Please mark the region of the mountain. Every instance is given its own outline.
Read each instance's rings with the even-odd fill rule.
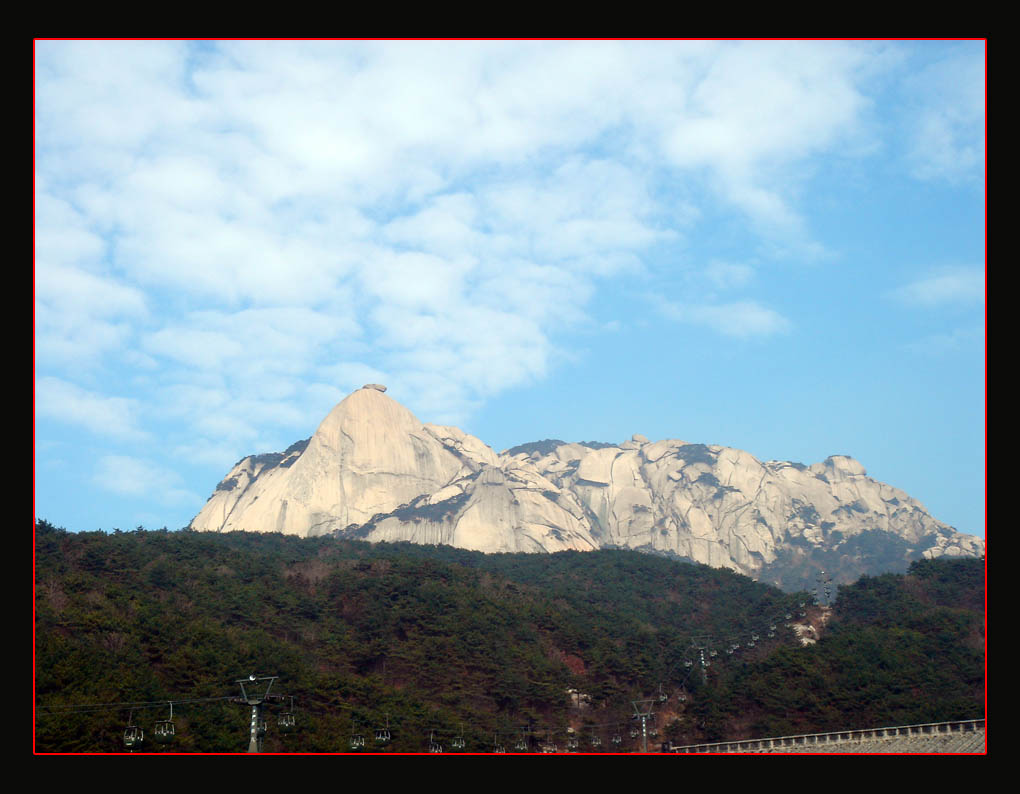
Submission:
[[[543,554],[486,554],[445,546],[377,543],[268,533],[128,532],[68,532],[39,519],[34,537],[34,746],[36,752],[122,752],[126,724],[144,727],[148,751],[242,753],[248,746],[250,708],[229,699],[241,694],[236,681],[253,673],[280,676],[272,690],[285,698],[267,705],[266,751],[323,753],[349,750],[349,738],[365,733],[366,748],[423,753],[433,736],[450,749],[452,736],[465,735],[471,753],[517,743],[526,725],[531,749],[581,738],[581,750],[596,749],[632,752],[642,744],[628,735],[636,700],[656,697],[654,722],[663,740],[682,744],[969,719],[985,716],[985,566],[978,558],[915,561],[907,574],[883,574],[841,588],[831,609],[804,603],[804,594],[789,594],[728,571],[624,550]],[[167,719],[170,700],[177,733],[173,745],[152,742],[154,722]],[[278,721],[281,712],[297,712],[297,732],[282,733]],[[373,742],[373,730],[386,725],[393,739],[385,749]]]
[[[739,449],[674,440],[651,441],[640,434],[619,445],[548,440],[513,448],[498,455],[480,440],[454,427],[421,423],[408,409],[386,395],[384,385],[369,384],[337,404],[309,440],[294,444],[284,452],[245,457],[232,468],[191,524],[194,530],[278,532],[302,536],[333,535],[377,541],[448,545],[484,552],[546,552],[624,547],[727,568],[792,589],[809,588],[823,569],[838,582],[851,582],[864,572],[905,571],[911,560],[947,556],[981,556],[984,542],[938,521],[903,491],[869,478],[860,462],[840,454],[811,465],[779,461],[762,462]]]

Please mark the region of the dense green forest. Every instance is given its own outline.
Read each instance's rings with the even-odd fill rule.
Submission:
[[[832,611],[815,606],[807,592],[789,594],[728,571],[626,551],[488,555],[447,547],[386,544],[269,534],[148,531],[70,533],[39,520],[35,540],[35,746],[37,752],[124,752],[123,733],[129,720],[147,731],[172,708],[177,737],[172,745],[145,745],[147,751],[240,752],[247,750],[250,710],[230,698],[241,694],[236,681],[251,674],[279,676],[272,691],[287,698],[267,707],[266,752],[348,752],[352,736],[365,736],[365,751],[424,752],[432,741],[450,750],[460,736],[467,752],[574,747],[582,751],[634,751],[635,705],[650,711],[651,741],[679,744],[825,730],[983,717],[984,713],[984,560],[916,562],[907,574],[867,577],[841,589]],[[278,715],[291,709],[291,696],[298,730],[286,735],[275,728]],[[811,624],[822,637],[803,647],[793,627]],[[374,730],[388,726],[392,742],[375,745]]]

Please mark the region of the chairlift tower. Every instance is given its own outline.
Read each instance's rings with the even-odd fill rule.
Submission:
[[[654,705],[658,702],[656,698],[636,701],[632,701],[635,713],[633,718],[641,720],[642,742],[642,753],[648,753],[647,742],[647,722],[650,717],[654,716]]]
[[[233,698],[234,702],[242,703],[251,706],[250,739],[248,753],[262,753],[263,740],[266,732],[266,725],[262,714],[263,704],[270,699],[277,699],[281,696],[270,696],[270,689],[279,676],[257,676],[253,673],[246,679],[241,679],[235,682],[241,686],[241,698]],[[265,683],[265,692],[259,695],[257,690],[261,690],[262,683]]]
[[[707,684],[707,669],[711,664],[706,658],[706,652],[712,644],[712,637],[698,637],[692,643],[692,647],[699,652],[699,663],[701,668],[703,684]]]
[[[832,598],[832,576],[823,570],[816,576],[815,601],[821,606],[827,607],[831,606]]]

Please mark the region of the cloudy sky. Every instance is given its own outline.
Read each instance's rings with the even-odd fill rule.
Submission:
[[[73,530],[185,527],[237,459],[307,438],[336,402],[366,382],[379,382],[423,421],[456,424],[498,450],[536,439],[623,441],[633,434],[739,447],[760,458],[813,463],[833,454],[852,455],[876,478],[903,489],[960,531],[984,536],[985,484],[985,43],[978,42],[38,42],[35,49],[35,460],[37,516]]]

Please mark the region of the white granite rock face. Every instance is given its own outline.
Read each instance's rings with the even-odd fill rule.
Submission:
[[[502,455],[457,428],[422,423],[373,383],[347,397],[329,414],[303,449],[296,445],[283,454],[247,457],[232,469],[191,525],[196,530],[274,531],[307,536],[337,531],[369,540],[445,544],[486,552],[545,552],[620,547],[667,553],[754,576],[788,547],[827,549],[875,529],[895,535],[928,557],[982,555],[983,540],[959,533],[930,516],[923,506],[898,489],[871,479],[857,460],[838,455],[810,466],[780,461],[761,461],[738,449],[672,440],[650,441],[639,433],[618,446],[599,448],[563,442],[547,453]]]
[[[315,432],[304,451],[288,466],[258,467],[253,457],[240,461],[191,525],[196,530],[228,531],[232,530],[273,531],[306,536],[323,534],[366,522],[375,514],[389,511],[424,493],[433,493],[470,469],[463,459],[445,446],[403,406],[383,394],[383,388],[372,385],[354,392],[333,409]],[[223,485],[233,479],[237,483],[227,491]]]

